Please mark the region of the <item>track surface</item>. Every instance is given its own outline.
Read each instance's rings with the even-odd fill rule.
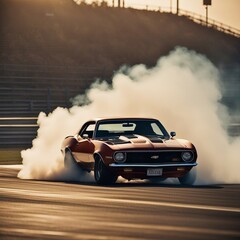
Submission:
[[[240,239],[240,185],[222,185],[190,187],[184,187],[172,184],[155,184],[139,182],[119,183],[114,186],[104,187],[97,186],[93,183],[74,183],[20,180],[16,177],[18,169],[0,166],[0,239],[121,239],[223,239]]]

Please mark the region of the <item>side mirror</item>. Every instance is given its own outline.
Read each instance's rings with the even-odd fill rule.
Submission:
[[[85,134],[84,133],[82,137],[84,138],[82,139],[88,139],[89,137],[90,136],[86,133]]]
[[[176,132],[170,132],[171,137],[172,137],[176,136]]]

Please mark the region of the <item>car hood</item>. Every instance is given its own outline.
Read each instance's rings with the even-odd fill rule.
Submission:
[[[110,147],[115,150],[126,149],[133,149],[131,148],[140,149],[157,149],[161,148],[162,149],[167,148],[165,149],[174,148],[172,149],[181,148],[190,148],[192,147],[190,142],[186,140],[182,139],[174,139],[172,138],[167,140],[161,138],[157,136],[150,136],[132,135],[128,135],[130,136],[125,136],[113,137],[105,139],[104,140],[105,143]]]

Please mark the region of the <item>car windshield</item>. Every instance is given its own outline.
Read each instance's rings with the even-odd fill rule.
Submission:
[[[143,135],[141,136],[154,136],[164,138],[168,140],[169,136],[166,130],[159,121],[155,120],[117,120],[111,121],[107,120],[109,121],[103,121],[98,124],[96,131],[96,138],[100,138],[118,136]]]

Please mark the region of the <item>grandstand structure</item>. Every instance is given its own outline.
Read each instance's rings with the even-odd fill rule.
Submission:
[[[105,78],[107,73],[105,69],[92,67],[88,68],[61,66],[22,65],[0,64],[0,107],[1,117],[36,117],[41,111],[48,113],[52,111],[58,106],[67,108],[71,106],[71,98],[84,93],[87,88],[91,85],[98,76]]]

